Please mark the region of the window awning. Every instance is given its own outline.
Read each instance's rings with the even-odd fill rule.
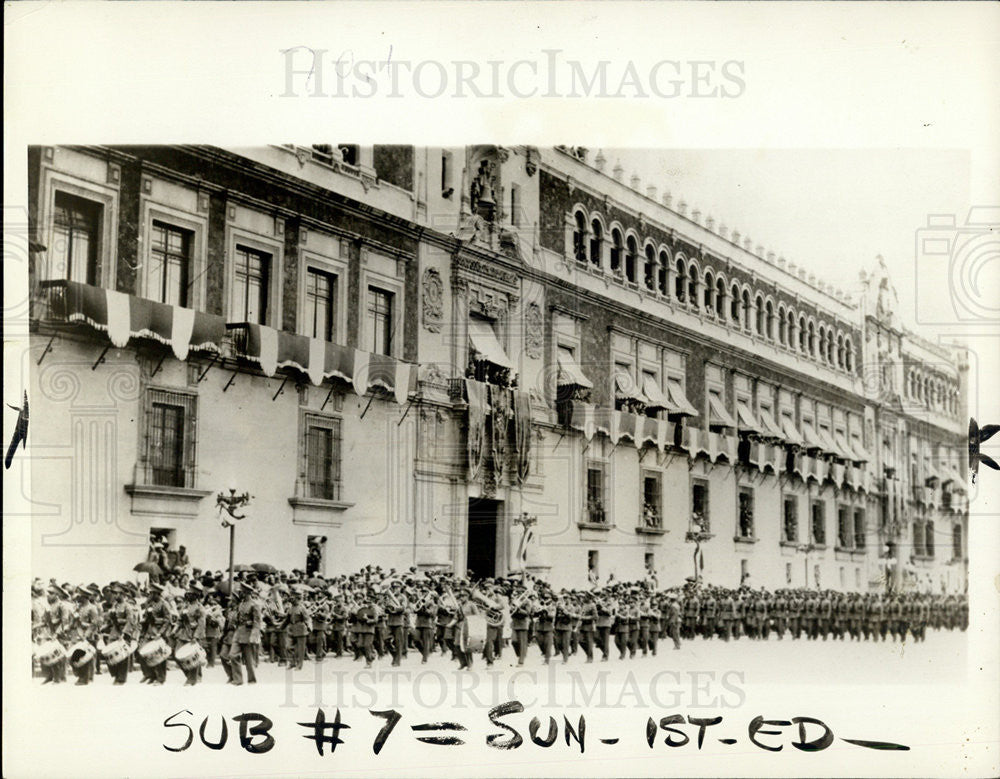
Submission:
[[[733,428],[737,427],[736,421],[732,417],[719,396],[709,392],[709,412],[710,416],[709,421],[710,426],[715,426]]]
[[[815,425],[812,421],[803,420],[802,426],[803,438],[803,444],[806,449],[811,450],[818,450],[822,451],[826,448],[822,440],[817,433]]]
[[[762,433],[762,426],[753,413],[750,407],[748,400],[743,398],[737,398],[737,418],[739,431],[743,433],[753,433],[758,434]]]
[[[571,357],[560,352],[557,357],[558,365],[557,386],[573,386],[588,389],[592,388],[593,384],[583,373],[579,365]]]
[[[516,368],[507,356],[499,342],[493,329],[487,322],[475,319],[470,319],[468,324],[469,330],[470,343],[475,354],[475,359],[486,361],[496,366],[510,370],[512,374],[516,372]]]
[[[858,461],[846,436],[846,432],[839,429],[834,432],[834,443],[837,448],[836,454],[843,459],[849,461]]]
[[[680,415],[695,417],[699,416],[699,413],[689,401],[686,395],[679,379],[672,378],[668,378],[667,386],[669,399],[671,404],[670,413]]]
[[[780,439],[784,439],[785,435],[777,423],[770,409],[765,407],[761,407],[758,416],[763,428],[763,434],[771,438]]]
[[[615,377],[615,381],[616,397],[620,399],[632,399],[643,403],[647,403],[647,399],[633,381],[630,375],[620,372],[616,372]]]
[[[647,399],[647,407],[654,409],[670,409],[670,404],[669,398],[662,392],[656,379],[652,376],[646,375],[643,381],[643,392]]]
[[[796,427],[792,415],[781,414],[781,429],[786,443],[800,446],[804,443],[802,435]]]
[[[860,463],[869,462],[871,458],[869,454],[862,444],[860,436],[856,435],[851,435],[851,445],[852,461]]]

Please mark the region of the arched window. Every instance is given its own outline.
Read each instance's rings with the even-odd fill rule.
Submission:
[[[587,218],[582,211],[575,212],[575,229],[573,235],[573,249],[575,260],[586,263]]]
[[[687,280],[686,277],[686,265],[682,259],[677,259],[675,267],[675,297],[682,302],[686,301]]]
[[[849,338],[845,343],[845,367],[849,372],[853,372],[854,368],[854,362],[853,343]]]
[[[703,299],[703,307],[706,313],[710,313],[714,311],[714,307],[713,296],[715,291],[714,276],[710,270],[706,270],[704,276]]]
[[[730,292],[730,318],[733,324],[739,325],[740,319],[740,315],[741,299],[739,285],[734,282],[731,287]]]
[[[698,270],[696,265],[693,262],[689,264],[688,271],[688,299],[689,303],[697,307],[698,299]]]
[[[756,312],[755,313],[755,330],[758,335],[763,335],[765,329],[764,320],[765,316],[764,301],[762,295],[757,295],[755,301]]]
[[[590,255],[590,261],[593,266],[601,268],[602,262],[603,229],[600,220],[594,219],[591,224]]]
[[[811,320],[808,324],[808,336],[807,340],[808,348],[808,354],[813,357],[816,357],[817,350],[815,326]]]
[[[661,251],[659,254],[658,281],[658,290],[661,295],[666,296],[669,294],[668,285],[668,281],[669,257],[666,251]]]
[[[788,335],[788,320],[787,313],[783,307],[779,306],[778,313],[778,333],[779,343],[783,346],[787,345]]]
[[[821,362],[825,362],[825,356],[826,352],[825,347],[826,331],[824,325],[820,324],[818,330],[818,356]]]
[[[623,243],[622,234],[618,228],[612,229],[612,240],[610,262],[612,272],[620,275],[622,267]]]
[[[720,276],[716,281],[716,289],[715,308],[717,316],[720,320],[724,319],[725,313],[725,280]]]
[[[625,273],[627,282],[635,283],[636,279],[636,263],[638,251],[635,236],[628,236],[626,240]]]
[[[827,331],[826,344],[826,360],[828,364],[832,366],[835,361],[835,350],[833,330],[831,329]]]
[[[742,321],[744,329],[749,329],[751,326],[751,298],[748,290],[743,290],[742,297]]]
[[[774,340],[774,309],[772,301],[768,300],[765,305],[765,321],[766,337],[770,340]]]
[[[805,316],[800,316],[798,325],[799,339],[799,351],[804,354],[808,352],[808,333]]]
[[[655,291],[657,282],[656,273],[656,268],[657,264],[655,250],[651,244],[646,244],[645,251],[644,282],[647,289],[651,291]]]
[[[845,352],[843,335],[838,332],[837,341],[837,367],[841,369],[845,368]],[[912,398],[912,375],[911,373],[910,393]]]

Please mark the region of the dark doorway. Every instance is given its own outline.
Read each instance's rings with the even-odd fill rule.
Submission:
[[[492,577],[496,575],[497,532],[500,501],[487,499],[469,499],[467,568],[475,578]]]

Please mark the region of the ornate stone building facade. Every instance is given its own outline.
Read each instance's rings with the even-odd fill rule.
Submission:
[[[963,355],[919,338],[897,322],[893,286],[882,262],[863,272],[853,298],[668,195],[662,196],[582,149],[480,146],[453,149],[330,144],[234,149],[207,147],[39,147],[29,152],[32,241],[32,435],[33,567],[40,576],[124,576],[144,554],[151,534],[187,548],[195,567],[222,568],[229,538],[216,519],[215,493],[233,488],[255,496],[237,533],[236,560],[304,568],[307,552],[319,547],[321,571],[334,575],[374,561],[386,567],[446,567],[491,576],[526,567],[566,586],[584,586],[591,575],[637,578],[652,570],[665,585],[696,575],[726,585],[804,586],[859,590],[897,585],[960,592],[966,577],[965,367]]]

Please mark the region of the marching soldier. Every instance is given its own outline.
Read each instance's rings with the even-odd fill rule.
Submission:
[[[127,601],[122,587],[114,586],[111,591],[113,604],[105,616],[105,629],[109,642],[121,640],[130,645],[138,638],[140,614],[138,609]],[[131,653],[118,662],[108,665],[108,671],[112,676],[114,685],[122,685],[126,682],[129,669]]]
[[[535,605],[531,597],[531,591],[526,588],[521,592],[515,594],[511,601],[510,607],[514,649],[518,658],[518,665],[523,667],[527,654],[529,639],[529,632],[531,621],[531,614]]]
[[[68,602],[68,595],[57,585],[53,583],[49,588],[47,596],[48,606],[45,612],[43,622],[43,631],[44,637],[60,643],[65,649],[72,628],[73,616],[72,606]],[[42,668],[44,679],[43,683],[58,683],[66,681],[66,658],[63,657],[57,661]]]
[[[385,601],[386,623],[392,645],[392,651],[393,655],[392,666],[399,666],[402,657],[406,655],[406,624],[409,602],[402,590],[402,582],[398,579],[392,581],[389,590],[386,595]]]
[[[225,617],[217,594],[211,592],[205,596],[204,602],[205,612],[204,648],[206,653],[207,667],[213,668],[219,651],[219,644],[225,623]]]
[[[206,611],[200,600],[200,589],[194,586],[185,595],[186,603],[180,612],[176,636],[181,645],[188,643],[204,644],[206,628]],[[196,666],[190,669],[183,669],[186,677],[185,686],[192,686],[198,683],[202,677],[201,666]]]
[[[313,594],[311,615],[312,631],[311,637],[313,645],[315,661],[321,662],[325,659],[327,652],[327,636],[330,629],[330,603],[321,591]]]
[[[355,635],[354,652],[354,659],[359,660],[363,653],[366,661],[366,668],[371,668],[375,657],[374,646],[374,638],[376,626],[378,619],[378,613],[374,604],[375,591],[369,588],[367,593],[368,599],[358,603],[354,612]]]
[[[86,589],[80,588],[77,597],[78,606],[74,618],[70,637],[71,641],[83,641],[90,645],[94,652],[88,661],[79,667],[74,666],[73,671],[77,678],[76,685],[85,685],[93,680],[97,662],[96,649],[98,633],[101,625],[100,611],[93,601],[93,593]]]
[[[230,657],[234,662],[235,685],[243,684],[242,666],[245,665],[248,684],[255,684],[257,680],[255,671],[258,661],[258,655],[261,644],[261,635],[263,627],[263,605],[257,596],[256,584],[244,583],[237,591],[238,603],[235,616],[236,628],[233,643],[239,649]]]
[[[668,596],[665,620],[668,628],[668,634],[673,641],[675,650],[679,650],[681,646],[682,609],[677,595],[672,593]]]
[[[567,664],[571,649],[571,634],[576,617],[576,613],[568,594],[563,589],[556,603],[555,625],[557,649],[563,655],[563,664]]]
[[[592,594],[586,594],[584,603],[579,611],[580,619],[580,640],[583,645],[587,664],[592,663],[594,658],[594,640],[597,623],[599,618],[597,605]]]
[[[607,662],[610,652],[610,636],[616,620],[616,606],[607,593],[598,598],[596,605],[597,611],[597,620],[596,624],[597,630],[598,645],[602,653],[602,662]]]
[[[437,598],[433,590],[428,587],[419,600],[416,607],[416,624],[417,640],[421,654],[421,663],[426,664],[435,644],[435,635],[438,611]]]
[[[294,670],[302,670],[305,658],[307,638],[312,630],[312,623],[309,612],[303,604],[301,594],[294,591],[290,596],[290,605],[286,612],[285,618],[281,626],[283,630],[287,630],[292,643],[289,667]]]
[[[553,653],[553,638],[557,608],[550,592],[544,591],[536,607],[534,618],[535,629],[537,642],[543,656],[545,664],[549,664]]]
[[[143,644],[160,639],[165,639],[171,631],[172,614],[170,608],[162,597],[162,587],[157,584],[151,584],[144,608],[141,624],[141,643]],[[142,683],[161,685],[165,682],[166,666],[165,660],[154,665],[149,664],[139,653],[139,663],[144,677]]]

